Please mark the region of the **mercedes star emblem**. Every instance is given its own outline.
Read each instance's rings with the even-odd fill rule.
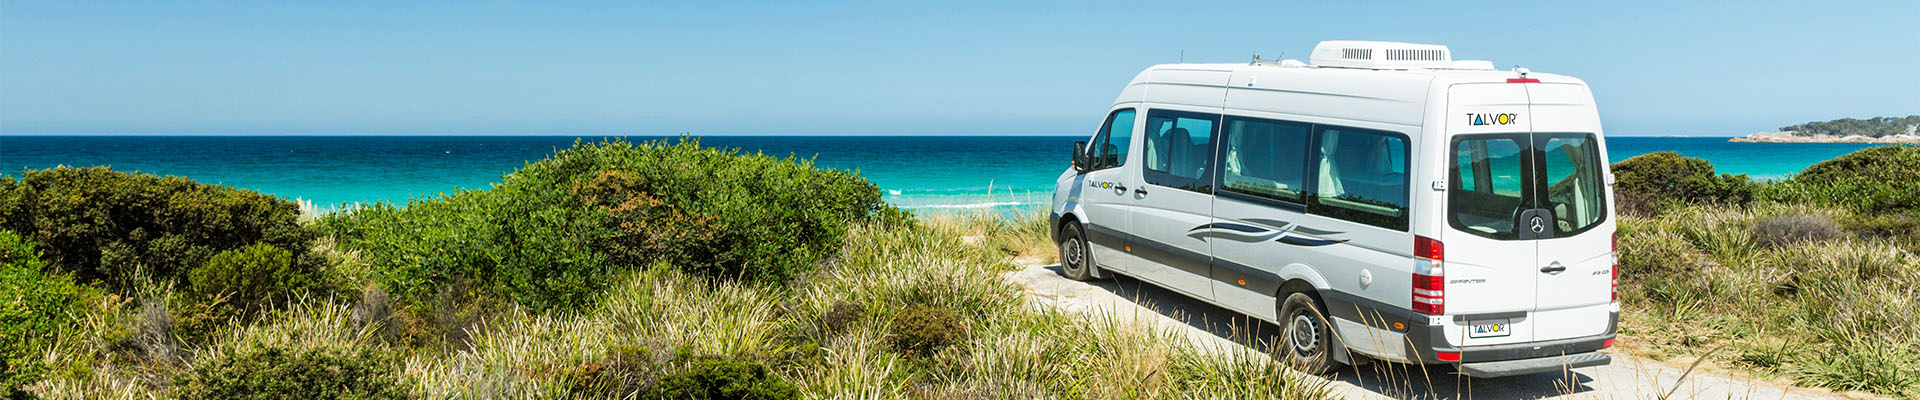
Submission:
[[[1544,232],[1545,226],[1543,218],[1535,216],[1530,219],[1530,230],[1534,233],[1538,234]]]

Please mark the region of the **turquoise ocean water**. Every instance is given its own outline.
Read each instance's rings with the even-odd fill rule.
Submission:
[[[307,199],[324,208],[357,202],[396,201],[465,189],[482,189],[529,161],[536,161],[579,140],[595,141],[601,137],[511,136],[0,136],[0,174],[17,176],[21,171],[58,166],[109,166],[121,170],[190,177],[203,182],[225,184],[290,198]],[[1083,137],[953,136],[714,136],[702,138],[703,145],[814,158],[821,167],[856,170],[885,190],[888,202],[920,211],[1030,207],[1047,202],[1053,180],[1067,166],[1072,142]],[[1871,146],[1860,144],[1804,144],[1728,143],[1725,138],[1612,137],[1607,140],[1612,161],[1661,150],[1710,160],[1721,173],[1745,173],[1760,179],[1780,179],[1823,160]],[[634,137],[629,140],[661,139]]]

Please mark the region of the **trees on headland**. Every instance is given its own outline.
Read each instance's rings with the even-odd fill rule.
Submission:
[[[1792,132],[1802,136],[1818,135],[1841,136],[1849,136],[1856,135],[1877,138],[1896,135],[1914,135],[1920,128],[1920,115],[1912,115],[1904,117],[1877,117],[1866,119],[1845,118],[1821,122],[1810,122],[1786,126],[1779,128],[1781,132]]]

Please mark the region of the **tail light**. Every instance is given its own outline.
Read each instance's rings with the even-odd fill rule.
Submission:
[[[1444,273],[1443,269],[1444,249],[1442,242],[1422,236],[1415,236],[1414,250],[1416,262],[1411,288],[1412,308],[1417,312],[1432,315],[1444,315]]]
[[[1616,261],[1611,265],[1611,301],[1618,302],[1618,281],[1619,269],[1617,260],[1618,246],[1618,235],[1616,231],[1612,236],[1612,250],[1615,254],[1614,256]]]

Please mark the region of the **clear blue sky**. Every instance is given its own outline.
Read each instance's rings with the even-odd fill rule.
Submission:
[[[344,6],[329,2],[96,2],[0,0],[0,134],[739,134],[1082,134],[1093,129],[1122,84],[1147,65],[1179,61],[1240,62],[1254,54],[1303,59],[1317,41],[1335,39],[1407,41],[1450,45],[1456,57],[1584,77],[1594,88],[1611,135],[1736,135],[1809,120],[1920,114],[1920,1],[1861,2],[1468,2],[1257,2],[1186,5],[1181,2],[836,2],[826,5],[761,2],[618,2],[569,4],[449,2],[373,2]]]

